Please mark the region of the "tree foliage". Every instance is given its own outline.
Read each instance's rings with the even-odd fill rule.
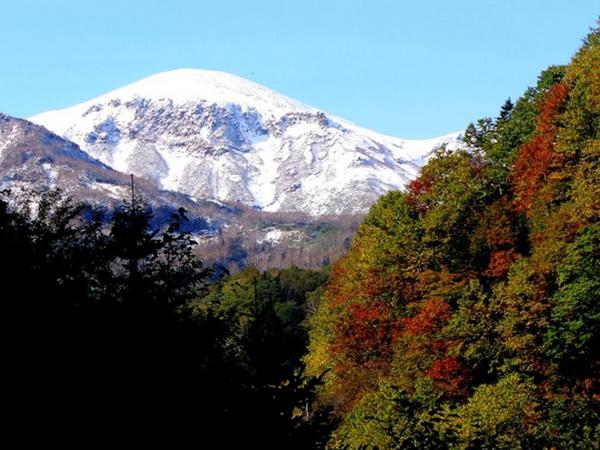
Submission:
[[[101,211],[73,201],[56,191],[15,199],[7,192],[0,201],[0,270],[4,291],[1,304],[3,330],[7,333],[6,378],[11,391],[6,402],[16,423],[28,429],[46,430],[62,442],[71,438],[72,426],[91,436],[133,435],[166,433],[179,439],[195,439],[203,443],[218,441],[226,448],[235,445],[241,437],[251,447],[303,448],[320,446],[329,425],[326,415],[313,413],[310,406],[319,379],[303,377],[301,356],[306,352],[306,295],[326,281],[325,273],[292,268],[275,273],[261,273],[252,269],[212,284],[213,270],[205,267],[195,253],[195,241],[182,225],[187,219],[184,210],[176,211],[163,229],[151,228],[152,211],[136,194],[113,211]]]
[[[311,320],[310,352],[306,358],[308,374],[326,373],[317,403],[331,408],[341,422],[329,441],[330,448],[600,448],[600,282],[599,187],[600,173],[600,32],[595,28],[568,66],[552,66],[541,74],[536,85],[514,102],[507,100],[496,118],[484,118],[467,127],[464,138],[468,149],[455,151],[439,150],[405,191],[384,195],[361,224],[347,256],[334,266],[317,313]]]

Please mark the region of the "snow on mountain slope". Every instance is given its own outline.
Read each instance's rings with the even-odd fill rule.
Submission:
[[[131,177],[127,174],[121,173],[93,158],[74,143],[62,138],[43,127],[25,120],[0,113],[0,191],[9,190],[11,200],[16,206],[22,197],[26,197],[35,192],[42,192],[58,188],[65,194],[77,201],[81,201],[109,210],[131,195]],[[154,210],[153,224],[160,226],[168,221],[173,213],[183,206],[188,212],[190,219],[185,226],[198,235],[216,235],[231,224],[239,224],[243,211],[228,205],[192,199],[181,193],[159,190],[156,184],[142,179],[136,179],[134,188]]]
[[[92,156],[119,171],[138,175],[157,182],[162,188],[181,192],[194,197],[239,202],[267,211],[298,211],[315,215],[365,212],[379,195],[394,189],[400,189],[416,175],[435,147],[443,143],[453,148],[461,145],[458,133],[423,141],[411,141],[390,137],[365,129],[279,94],[258,84],[226,73],[191,69],[181,69],[154,75],[84,103],[62,110],[43,113],[29,119],[75,142]]]

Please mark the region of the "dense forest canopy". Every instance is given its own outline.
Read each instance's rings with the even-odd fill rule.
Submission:
[[[306,360],[309,374],[326,372],[317,403],[332,409],[339,422],[328,443],[330,449],[405,448],[600,448],[600,31],[592,31],[569,65],[550,67],[539,76],[538,83],[514,103],[507,100],[496,119],[485,118],[467,127],[464,138],[469,148],[451,153],[441,148],[405,192],[392,192],[382,197],[360,226],[348,255],[334,265],[318,311],[311,319],[311,344]]]

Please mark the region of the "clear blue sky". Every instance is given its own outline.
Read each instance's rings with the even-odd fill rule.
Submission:
[[[401,137],[414,138],[432,137],[461,129],[480,116],[495,115],[506,98],[520,95],[546,65],[567,63],[600,13],[599,0],[267,0],[165,0],[161,1],[111,0],[96,1],[74,0],[15,0],[3,2],[0,12],[0,111],[21,117],[78,103],[156,72],[185,67],[221,70],[254,80],[280,92],[374,130]]]

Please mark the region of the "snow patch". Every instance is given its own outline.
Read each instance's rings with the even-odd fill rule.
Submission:
[[[122,186],[106,183],[97,182],[89,185],[94,190],[99,190],[104,192],[108,194],[108,196],[117,199],[121,199],[125,197],[127,188]]]
[[[305,235],[299,230],[284,230],[278,229],[274,227],[270,227],[262,231],[266,233],[255,241],[259,244],[267,243],[273,245],[278,244],[285,240],[294,241],[298,241],[302,239]]]

